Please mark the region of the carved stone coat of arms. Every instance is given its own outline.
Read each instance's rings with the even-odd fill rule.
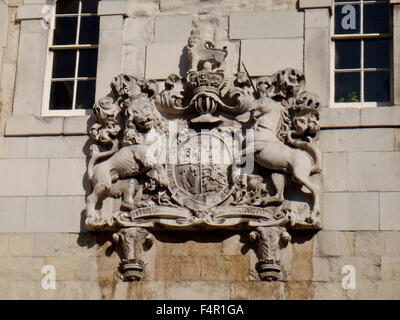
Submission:
[[[90,128],[89,136],[97,142],[91,148],[92,153],[87,172],[94,188],[87,199],[85,224],[89,229],[114,231],[114,240],[121,243],[123,255],[119,270],[126,281],[143,279],[145,265],[142,260],[143,246],[152,240],[151,231],[161,229],[178,230],[182,229],[191,230],[229,229],[249,232],[249,238],[257,242],[259,262],[256,266],[261,280],[278,280],[281,276],[280,250],[290,241],[290,231],[294,229],[320,229],[320,189],[318,176],[321,172],[321,158],[316,135],[319,130],[319,117],[320,103],[314,94],[304,91],[305,79],[301,71],[289,68],[267,76],[251,78],[244,65],[233,77],[226,77],[225,61],[230,52],[225,48],[218,48],[213,42],[202,40],[197,30],[191,32],[187,47],[190,67],[185,78],[172,73],[164,82],[142,79],[132,75],[120,74],[113,79],[110,93],[95,104],[96,123]],[[105,210],[101,204],[108,198],[113,198],[113,210]]]

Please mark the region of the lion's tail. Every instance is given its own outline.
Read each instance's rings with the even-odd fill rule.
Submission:
[[[308,153],[311,157],[313,160],[314,164],[311,170],[310,174],[322,173],[321,160],[321,153],[317,145],[318,144],[318,140],[314,140],[310,137],[307,139],[308,141],[293,139],[289,136],[288,140],[289,144]]]
[[[92,156],[88,164],[88,176],[91,181],[94,175],[94,168],[95,164],[99,159],[111,156],[112,155],[117,151],[118,147],[118,141],[114,139],[111,149],[103,152],[98,152],[98,149],[96,145],[92,146],[91,150],[92,152]]]

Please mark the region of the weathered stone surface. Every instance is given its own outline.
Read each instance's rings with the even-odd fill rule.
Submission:
[[[349,129],[327,130],[322,130],[320,133],[321,149],[325,152],[340,152],[345,151],[349,152],[366,151],[394,151],[394,129],[388,128],[366,128],[362,129]]]
[[[185,75],[189,67],[187,58],[182,49],[186,46],[186,42],[175,42],[173,43],[155,43],[147,46],[146,57],[146,78],[162,79],[166,79],[170,74],[177,74],[181,76]],[[163,60],[162,64],[158,63]]]
[[[28,257],[33,255],[33,250],[34,244],[33,246],[34,239],[33,235],[29,234],[13,234],[8,237],[8,245],[9,255],[12,256],[26,256]]]
[[[315,292],[315,286],[313,283],[309,282],[298,282],[292,281],[287,283],[285,287],[286,287],[285,299],[292,300],[309,300],[314,298]]]
[[[330,266],[329,261],[327,258],[323,257],[314,257],[312,260],[312,266],[313,270],[312,281],[330,282]]]
[[[380,230],[400,230],[400,217],[399,213],[400,203],[400,192],[380,192]]]
[[[61,135],[63,132],[63,117],[47,117],[40,118],[30,115],[22,115],[14,116],[14,115],[7,120],[5,135],[8,136],[19,136],[52,135]],[[30,108],[26,108],[28,112]]]
[[[27,138],[23,137],[0,137],[0,158],[25,158],[26,156],[26,150]]]
[[[269,39],[274,38],[280,38],[303,37],[303,32],[304,16],[302,12],[292,11],[275,11],[271,12],[263,12],[241,13],[232,13],[230,16],[230,30],[229,35],[230,39],[260,39],[265,38]]]
[[[382,279],[385,280],[395,280],[399,281],[400,277],[400,257],[395,257],[383,256],[382,259]]]
[[[368,192],[362,193],[349,192],[347,193],[325,193],[323,203],[323,228],[326,230],[379,230],[379,193]]]
[[[141,300],[146,300],[165,299],[166,295],[166,283],[170,283],[165,281],[144,281],[140,282],[128,283],[127,296],[128,299]]]
[[[160,16],[156,17],[155,22],[155,27],[154,33],[156,42],[181,42],[186,41],[191,30],[192,26],[192,19],[191,15],[174,15],[172,16]]]
[[[48,159],[0,159],[0,175],[2,178],[2,182],[0,185],[0,196],[40,196],[46,194],[46,188],[48,172]]]
[[[241,251],[244,245],[244,244],[240,242],[240,235],[233,235],[222,242],[222,254],[225,256],[235,255],[239,255],[243,253]]]
[[[81,257],[75,257],[69,256],[71,257],[44,257],[44,265],[51,265],[55,267],[57,280],[80,280],[80,265]]]
[[[124,34],[123,36],[125,45],[136,46],[144,45],[154,41],[154,26],[155,22],[153,17],[137,17],[125,19],[124,26]],[[185,38],[180,41],[185,41],[187,37],[188,33],[187,33]]]
[[[200,300],[209,300],[228,299],[229,297],[230,288],[229,284],[225,282],[215,281],[166,281],[165,284],[165,298],[174,300],[175,299]]]
[[[351,232],[325,231],[321,231],[316,235],[315,246],[315,255],[323,257],[324,256],[350,256],[355,254],[355,233]]]
[[[123,70],[125,70],[127,74],[135,75],[140,78],[144,78],[145,74],[146,60],[146,48],[143,44],[143,46],[124,46],[123,51],[123,60],[122,62],[123,66]]]
[[[361,126],[397,126],[400,121],[400,107],[394,107],[386,108],[383,107],[379,108],[361,108],[360,112]]]
[[[65,117],[64,119],[63,132],[64,135],[82,135],[87,133],[88,128],[92,125],[94,120],[92,116],[75,116],[73,117]],[[92,111],[90,110],[89,109],[88,113]]]
[[[345,256],[341,256],[339,257],[331,257],[327,258],[330,264],[329,271],[331,281],[337,281],[341,282],[346,273],[342,273],[342,268],[347,265],[354,266],[356,274],[356,281],[361,281],[365,280],[372,281],[377,281],[381,280],[381,257],[373,257]]]
[[[87,136],[76,136],[66,137],[61,136],[57,137],[27,137],[27,157],[30,158],[79,158],[85,157],[89,149],[84,147],[89,140]]]
[[[325,7],[327,8],[331,6],[331,0],[300,0],[299,3],[299,8],[303,9],[304,8],[316,8]],[[315,11],[313,10],[306,10],[309,11]]]
[[[57,195],[61,196],[78,195],[84,195],[90,187],[90,183],[84,178],[86,171],[86,162],[84,158],[65,158],[61,159],[50,159],[49,170],[49,174],[47,192],[48,195]]]
[[[347,152],[335,152],[333,153],[323,153],[323,170],[324,174],[323,181],[324,190],[327,192],[342,191],[347,191],[347,169],[348,165],[347,160]]]
[[[400,231],[390,231],[386,232],[383,232],[384,238],[385,255],[392,256],[400,256],[400,246],[398,245],[400,242]]]
[[[346,293],[346,290],[343,289],[340,282],[325,283],[323,282],[317,282],[315,283],[314,284],[314,294],[313,299],[320,300],[345,300],[349,299]]]
[[[385,251],[385,240],[384,233],[377,231],[362,231],[355,233],[355,255],[360,256],[380,256],[384,255]]]
[[[397,277],[397,279],[390,281],[382,281],[377,284],[376,299],[395,300],[399,300],[400,298],[400,283]]]
[[[0,278],[6,278],[13,281],[27,281],[40,280],[43,276],[41,272],[42,268],[44,265],[44,257],[0,257]]]
[[[400,152],[355,152],[348,155],[348,191],[400,191],[400,166],[397,165],[400,163]],[[374,176],[374,180],[370,178]]]
[[[84,197],[33,197],[28,198],[26,215],[25,232],[79,232],[81,229],[81,215],[85,207],[85,201]]]
[[[24,230],[25,221],[26,203],[27,201],[25,197],[0,197],[0,219],[6,223],[0,223],[0,232],[7,232],[11,233],[16,232],[23,232]]]
[[[309,241],[301,243],[292,243],[292,281],[311,281],[313,274],[313,265],[312,261],[313,255],[313,239],[309,240]]]
[[[360,114],[360,108],[349,108],[323,108],[321,111],[321,127],[324,128],[349,127],[357,127],[361,125]]]
[[[304,22],[305,24],[305,28],[329,28],[330,26],[330,16],[328,8],[322,8],[324,9],[306,10],[305,11],[305,18]]]
[[[299,70],[303,70],[303,38],[295,38],[291,39],[261,39],[241,40],[241,60],[245,65],[251,76],[270,75],[276,72],[277,70],[285,68],[289,66]],[[269,63],[274,60],[273,64]]]

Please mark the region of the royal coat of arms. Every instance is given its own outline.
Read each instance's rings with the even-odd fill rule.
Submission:
[[[110,93],[98,101],[94,107],[97,122],[90,129],[90,137],[98,143],[92,146],[92,154],[88,167],[88,175],[94,188],[87,200],[85,225],[92,230],[115,230],[114,239],[121,242],[124,256],[121,262],[121,273],[125,280],[140,280],[143,276],[144,265],[141,257],[144,244],[151,240],[151,231],[159,229],[177,230],[182,229],[197,230],[218,229],[249,230],[250,239],[255,240],[259,248],[257,269],[261,280],[275,280],[281,277],[280,251],[290,239],[290,229],[320,229],[320,187],[317,179],[321,172],[321,158],[316,135],[319,130],[319,115],[320,105],[316,96],[303,90],[305,83],[304,75],[300,71],[288,68],[267,76],[251,78],[244,67],[232,79],[225,76],[225,59],[229,53],[226,48],[218,48],[213,42],[202,40],[197,30],[191,32],[187,47],[191,65],[185,79],[172,73],[160,88],[156,80],[140,79],[132,75],[120,74],[113,79]],[[112,212],[106,212],[101,204],[107,198],[114,199]]]

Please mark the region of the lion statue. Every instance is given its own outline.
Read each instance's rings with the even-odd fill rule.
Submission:
[[[112,185],[120,179],[127,178],[132,178],[144,173],[151,171],[158,179],[160,186],[167,186],[167,180],[163,165],[165,162],[165,147],[167,131],[161,117],[150,99],[142,98],[140,99],[133,99],[125,103],[125,109],[126,125],[122,147],[118,151],[118,139],[113,140],[113,146],[110,150],[93,154],[88,166],[88,174],[93,186],[93,192],[88,196],[86,211],[87,216],[86,223],[89,227],[95,228],[105,222],[96,210],[96,204],[101,200],[112,194]],[[99,160],[108,157],[108,159],[96,164]],[[135,134],[131,134],[134,130]]]

